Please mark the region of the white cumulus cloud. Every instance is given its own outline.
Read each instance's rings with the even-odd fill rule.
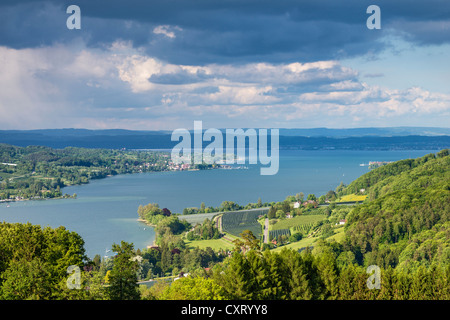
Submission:
[[[360,80],[358,71],[347,67],[336,61],[298,62],[282,64],[269,63],[185,65],[171,64],[152,57],[129,42],[117,42],[108,47],[91,49],[81,46],[68,47],[60,45],[30,49],[11,49],[0,46],[0,128],[10,128],[81,127],[122,127],[132,129],[169,129],[188,125],[195,119],[209,119],[212,126],[271,127],[276,126],[299,127],[350,127],[354,126],[399,125],[407,118],[407,125],[433,125],[435,120],[440,125],[444,124],[450,113],[450,95],[415,87],[402,90],[367,84]]]

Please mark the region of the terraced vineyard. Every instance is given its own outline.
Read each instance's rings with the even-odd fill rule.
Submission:
[[[298,232],[305,234],[309,233],[314,224],[327,218],[325,215],[301,215],[290,219],[286,219],[276,222],[271,228],[271,232],[277,230],[289,230],[291,234]]]
[[[291,234],[290,230],[288,229],[279,229],[277,230],[273,230],[269,231],[269,240],[275,239],[280,236],[285,235],[289,237]]]
[[[304,224],[292,227],[293,232],[301,232],[302,234],[306,234],[310,231],[314,224],[312,223],[308,223]]]
[[[235,236],[239,236],[244,230],[250,230],[258,239],[262,234],[262,228],[261,224],[257,221],[258,217],[267,213],[269,209],[253,209],[251,210],[232,211],[223,213],[222,220],[222,225],[223,231],[227,232]]]

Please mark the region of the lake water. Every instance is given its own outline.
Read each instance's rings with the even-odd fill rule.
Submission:
[[[435,151],[347,151],[337,150],[323,151],[281,150],[279,170],[277,174],[272,176],[262,176],[257,165],[247,165],[249,169],[237,170],[217,170],[147,173],[123,175],[92,181],[86,185],[67,187],[62,192],[78,195],[77,199],[67,199],[13,202],[8,205],[0,203],[0,221],[25,223],[29,222],[43,226],[57,227],[61,225],[71,231],[75,231],[83,237],[87,254],[91,259],[96,254],[104,255],[113,243],[118,243],[122,240],[134,243],[135,248],[144,248],[153,242],[155,235],[153,228],[137,221],[137,207],[151,202],[159,204],[161,208],[168,207],[173,213],[181,213],[184,207],[199,207],[202,201],[208,206],[219,206],[222,201],[229,200],[244,205],[250,202],[256,202],[260,196],[263,202],[282,201],[288,196],[303,192],[306,196],[311,193],[319,196],[335,188],[342,180],[346,185],[369,170],[367,166],[363,167],[359,164],[371,161],[393,161],[410,158],[416,158]]]

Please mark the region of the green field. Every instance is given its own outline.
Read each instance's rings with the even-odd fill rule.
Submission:
[[[338,242],[342,241],[345,235],[344,230],[344,226],[339,227],[334,229],[335,234],[327,239],[329,240],[333,239],[337,242]]]
[[[276,251],[280,251],[284,248],[290,249],[297,250],[308,247],[313,246],[316,241],[320,239],[320,237],[310,237],[306,238],[303,238],[302,240],[278,247],[272,250]],[[338,242],[340,242],[344,237],[345,236],[344,231],[344,226],[333,229],[336,233],[332,236],[325,239],[329,241],[333,239]]]
[[[234,244],[221,238],[222,239],[203,240],[199,240],[191,241],[185,240],[183,241],[187,244],[185,245],[190,248],[194,248],[198,247],[201,249],[207,249],[205,248],[210,247],[214,250],[229,250],[233,249],[234,245]]]
[[[315,241],[316,241],[320,238],[316,237],[313,237],[309,238],[305,238],[297,242],[292,243],[282,246],[276,247],[278,248],[273,249],[273,251],[280,251],[284,248],[296,250],[298,250],[302,248],[308,247],[313,245]]]

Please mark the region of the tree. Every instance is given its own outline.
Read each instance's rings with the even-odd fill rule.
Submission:
[[[326,200],[326,199],[325,195],[323,195],[319,197],[318,202],[320,204],[324,204]]]
[[[64,227],[53,228],[47,227],[43,229],[38,225],[15,223],[0,223],[0,294],[7,299],[53,299],[59,297],[60,288],[54,285],[67,278],[67,268],[72,265],[83,267],[86,258],[84,254],[84,241],[77,233],[67,231]]]
[[[326,196],[325,196],[327,200],[331,202],[331,201],[335,201],[336,199],[336,193],[332,190],[331,190],[327,192]]]
[[[302,233],[298,232],[295,233],[289,236],[289,241],[292,242],[296,242],[302,239],[303,237]]]
[[[279,219],[282,219],[286,217],[286,213],[283,210],[279,209],[281,210],[277,210],[275,217]]]
[[[58,285],[59,289],[59,292],[56,299],[67,300],[107,300],[108,298],[107,291],[105,287],[105,275],[103,271],[97,270],[92,270],[88,267],[84,267],[80,274],[80,288],[76,289],[68,287],[67,282],[70,281],[69,274],[66,279],[61,280]]]
[[[338,187],[337,187],[335,191],[337,196],[341,195],[341,194],[345,188],[345,186],[343,182],[341,182]]]
[[[395,280],[395,276],[394,271],[391,267],[387,267],[389,268],[385,269],[382,270],[381,279],[380,292],[378,297],[376,298],[386,300],[391,300],[394,298]]]
[[[317,201],[315,200],[317,199],[316,196],[313,194],[309,194],[307,198],[307,200]]]
[[[136,300],[140,299],[140,293],[138,290],[137,278],[138,262],[133,259],[135,256],[133,245],[123,241],[121,241],[121,245],[113,244],[112,249],[116,254],[113,267],[108,277],[109,283],[108,292],[110,300]]]
[[[285,265],[285,270],[284,275],[288,280],[288,298],[292,300],[307,300],[312,299],[313,295],[312,289],[310,285],[310,275],[308,275],[306,268],[305,263],[298,251],[289,250],[284,248],[281,252],[280,255]]]
[[[183,219],[181,222],[177,216],[171,216],[169,217],[163,217],[165,218],[159,220],[158,224],[155,230],[156,231],[158,236],[162,235],[168,231],[173,234],[178,234],[182,232],[188,228],[189,227],[189,223]]]
[[[289,213],[291,209],[290,204],[288,201],[283,201],[281,206],[281,210],[282,209],[284,213]]]
[[[240,208],[240,206],[239,205],[232,201],[223,201],[221,205],[221,210],[219,211],[230,211],[239,210]]]
[[[335,234],[335,233],[331,224],[328,223],[324,225],[323,226],[321,230],[321,237],[325,239]]]
[[[260,247],[259,241],[253,234],[250,230],[245,230],[240,234],[240,238],[237,239],[232,242],[235,244],[235,251],[240,252],[241,250],[245,252],[249,250],[254,250],[259,251]]]
[[[171,216],[171,211],[169,209],[165,208],[164,209],[163,207],[162,212],[163,215],[168,217]]]
[[[51,273],[49,271],[49,266],[44,262],[38,258],[29,261],[25,259],[11,261],[9,267],[2,276],[5,280],[0,289],[0,297],[4,300],[46,300],[51,299],[53,286]]]
[[[338,270],[336,260],[336,255],[332,247],[328,243],[321,239],[317,241],[312,252],[316,255],[314,262],[320,276],[321,281],[321,299],[333,299],[337,298],[338,292]]]
[[[272,206],[271,206],[268,213],[268,218],[270,219],[274,219],[276,216],[276,207]]]
[[[226,294],[222,287],[217,284],[214,280],[201,277],[184,277],[173,282],[170,286],[166,287],[162,293],[156,298],[163,300],[221,300],[226,299]]]
[[[288,294],[288,277],[285,276],[288,272],[285,264],[283,258],[278,254],[274,254],[268,250],[264,252],[264,260],[265,268],[263,269],[265,272],[264,276],[266,281],[265,281],[265,286],[263,286],[262,296],[258,297],[260,299],[269,299],[284,300]]]
[[[435,155],[439,158],[442,158],[448,156],[449,154],[449,149],[445,149],[443,150],[442,150]]]
[[[416,271],[413,276],[410,289],[409,298],[411,300],[428,300],[433,299],[433,293],[434,285],[433,280],[430,273],[424,266],[420,266]]]
[[[214,279],[226,292],[226,296],[232,299],[252,299],[254,296],[256,291],[255,278],[252,268],[249,262],[241,252],[234,252],[224,268],[216,268],[216,269],[213,275]]]

